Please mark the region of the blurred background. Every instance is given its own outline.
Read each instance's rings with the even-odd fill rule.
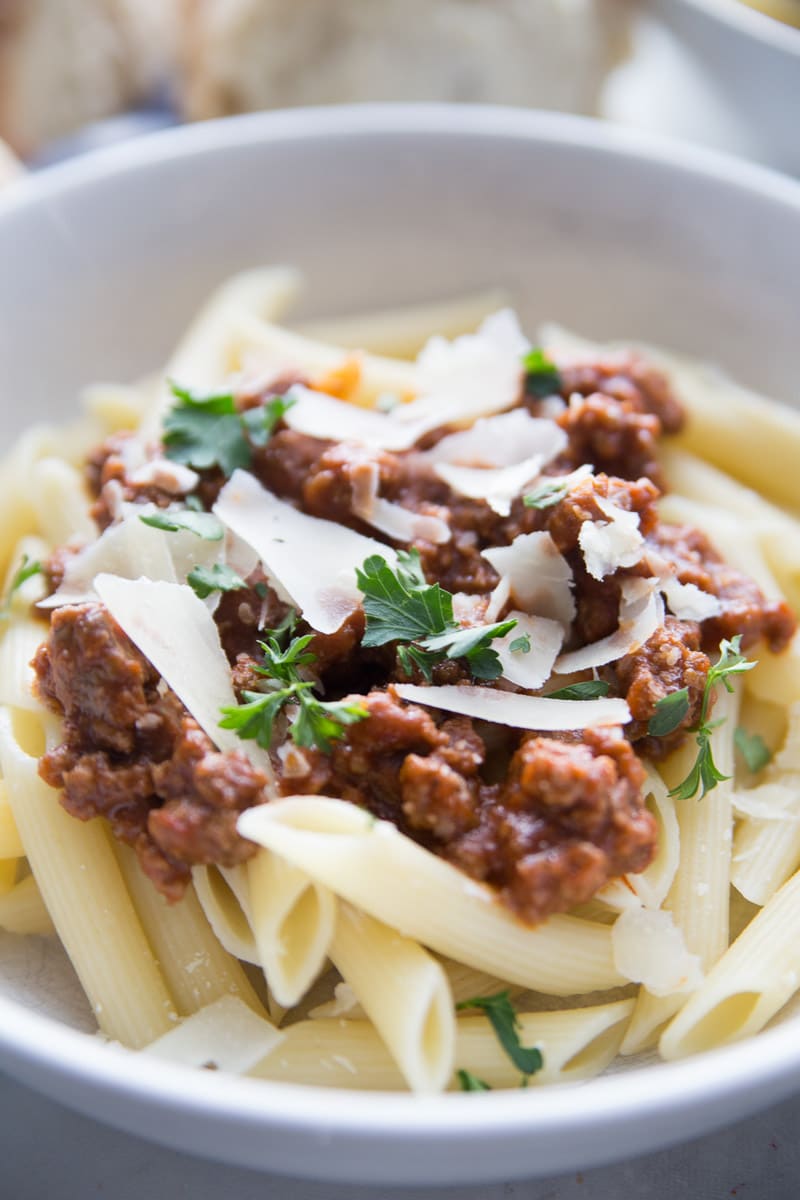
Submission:
[[[155,127],[268,108],[343,102],[417,100],[502,103],[605,116],[618,122],[710,144],[800,174],[800,0],[0,0],[0,138],[33,167]]]

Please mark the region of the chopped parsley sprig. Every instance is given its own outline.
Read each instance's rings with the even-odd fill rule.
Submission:
[[[721,722],[708,722],[709,711],[716,687],[721,683],[730,694],[734,689],[732,676],[744,673],[756,666],[756,662],[748,660],[741,652],[741,634],[720,643],[720,659],[710,668],[706,681],[698,720],[690,731],[694,733],[698,751],[695,761],[687,777],[670,791],[670,795],[679,800],[687,800],[697,795],[700,800],[719,783],[729,778],[719,770],[714,761],[711,743],[712,732]],[[661,736],[676,729],[688,711],[688,692],[682,696],[686,689],[681,689],[659,701],[647,731]]]
[[[232,568],[225,564],[216,563],[211,568],[201,565],[197,565],[188,573],[187,582],[200,599],[205,599],[217,591],[225,593],[246,588],[248,583]]]
[[[749,771],[754,774],[760,772],[772,759],[773,753],[764,740],[758,733],[749,734],[743,727],[739,726],[735,729],[734,738],[735,745],[744,760]]]
[[[0,603],[0,622],[10,619],[13,599],[20,588],[31,578],[43,572],[43,567],[40,562],[30,559],[26,553],[12,578],[6,595]]]
[[[197,510],[191,506],[184,509],[167,509],[159,510],[149,515],[140,515],[139,519],[145,525],[166,532],[174,532],[187,531],[206,541],[221,541],[224,536],[224,527],[219,519],[212,513]]]
[[[562,378],[559,369],[542,348],[534,347],[523,355],[522,362],[524,373],[524,389],[527,396],[534,398],[544,398],[548,396],[559,394],[562,388]]]
[[[266,444],[278,422],[295,402],[291,396],[274,396],[263,405],[239,413],[233,393],[200,394],[170,381],[169,386],[177,402],[166,415],[163,427],[163,439],[166,457],[173,461],[201,470],[218,467],[229,477],[238,468],[246,468],[251,465],[253,446],[260,447]]]
[[[531,1076],[541,1070],[544,1064],[542,1054],[537,1047],[526,1048],[522,1046],[519,1035],[521,1024],[510,998],[510,992],[506,990],[493,995],[484,997],[474,997],[456,1004],[457,1010],[477,1009],[485,1013],[503,1050],[514,1065],[522,1074],[524,1083]],[[470,1087],[463,1090],[482,1090]]]
[[[316,655],[307,649],[314,635],[293,636],[296,618],[293,613],[281,626],[268,632],[265,641],[259,643],[264,656],[264,666],[254,668],[264,679],[264,691],[243,691],[244,703],[222,709],[221,728],[234,730],[242,740],[255,740],[264,750],[269,750],[273,741],[275,720],[288,705],[297,707],[290,719],[289,732],[294,744],[304,747],[315,747],[327,754],[331,752],[334,743],[344,736],[345,728],[365,718],[369,714],[362,705],[345,701],[322,702],[313,693],[315,683],[304,678],[302,671],[316,662]]]
[[[517,625],[514,619],[485,626],[463,628],[454,619],[453,596],[437,583],[429,586],[423,573],[418,550],[407,552],[398,551],[398,564],[395,570],[379,555],[370,556],[357,571],[357,583],[364,597],[363,605],[366,618],[366,630],[362,642],[365,647],[381,646],[391,642],[410,643],[398,647],[398,657],[405,673],[412,674],[412,664],[417,666],[430,683],[433,667],[446,659],[465,659],[474,678],[492,681],[502,674],[502,666],[496,651],[490,645],[491,641],[506,634]]]

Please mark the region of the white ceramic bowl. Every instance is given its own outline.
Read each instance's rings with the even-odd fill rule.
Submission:
[[[631,74],[625,99],[629,111],[623,115],[632,123],[727,149],[800,176],[800,31],[765,15],[736,0],[645,0],[645,5],[671,34],[675,44],[648,37],[644,40],[647,52],[635,77]]]
[[[159,364],[198,303],[224,275],[248,264],[287,260],[307,270],[312,308],[320,312],[448,294],[492,282],[512,289],[528,327],[550,315],[590,335],[642,337],[715,359],[753,384],[788,399],[796,392],[800,262],[800,187],[766,172],[702,153],[657,145],[581,120],[496,109],[396,107],[271,114],[165,134],[35,177],[0,201],[0,416],[6,437],[37,418],[66,416],[78,385],[97,378],[128,377]],[[103,1045],[68,1024],[87,1027],[85,1010],[45,946],[1,938],[0,1065],[52,1096],[98,1118],[177,1148],[254,1167],[331,1179],[394,1182],[474,1182],[564,1171],[644,1152],[736,1119],[800,1086],[800,1040],[794,1020],[743,1044],[690,1061],[635,1069],[579,1087],[423,1098],[303,1089],[171,1068]]]

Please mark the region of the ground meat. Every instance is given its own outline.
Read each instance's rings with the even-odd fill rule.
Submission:
[[[452,718],[439,725],[421,707],[401,704],[390,692],[374,692],[362,700],[370,717],[348,729],[328,760],[323,776],[316,772],[299,787],[296,776],[283,782],[284,791],[316,791],[340,796],[388,820],[477,879],[493,885],[524,920],[533,923],[585,901],[612,876],[643,869],[654,854],[656,830],[640,796],[645,771],[620,730],[588,730],[584,742],[526,736],[512,758],[504,784],[486,782],[487,747],[469,718]],[[321,756],[310,752],[317,768]]]
[[[785,601],[769,601],[754,581],[723,561],[705,534],[694,528],[683,526],[659,525],[648,537],[649,546],[674,565],[679,582],[690,583],[720,599],[723,605],[722,615],[703,621],[703,646],[710,653],[717,650],[721,641],[742,634],[742,648],[747,650],[763,638],[773,653],[778,653],[786,647],[793,636],[798,622]]]
[[[709,658],[700,649],[700,626],[695,622],[680,621],[668,615],[664,623],[640,649],[613,664],[607,673],[614,681],[616,691],[626,698],[634,720],[626,729],[627,736],[637,743],[637,750],[651,758],[663,758],[683,740],[684,732],[698,721],[710,663]],[[684,688],[688,691],[689,706],[686,715],[674,733],[663,737],[647,736],[647,724],[655,712],[658,702],[667,695]]]
[[[247,581],[247,588],[222,593],[214,617],[223,647],[232,665],[241,655],[248,655],[261,660],[258,642],[263,639],[265,630],[277,628],[289,612],[289,606],[279,599],[274,590],[267,584],[265,575],[259,569],[251,574]]]
[[[597,472],[635,480],[645,475],[659,487],[663,487],[663,474],[657,459],[657,442],[661,432],[661,424],[656,416],[642,411],[629,400],[617,400],[599,392],[582,399],[574,399],[556,420],[569,437],[569,446],[563,462],[559,464],[562,469],[571,469],[589,462]]]
[[[635,410],[654,415],[665,433],[678,433],[684,424],[685,414],[683,406],[674,394],[665,374],[645,361],[640,355],[631,352],[611,353],[593,360],[563,365],[560,369],[563,397],[568,400],[575,393],[588,396],[598,392],[629,405]]]
[[[322,455],[333,443],[284,429],[274,434],[264,447],[255,448],[253,457],[252,470],[262,484],[280,498],[302,504],[304,482],[313,473]]]
[[[186,469],[160,460],[143,481],[137,483],[126,462],[126,443],[132,443],[133,434],[119,433],[109,438],[89,458],[86,469],[86,479],[95,502],[90,513],[100,529],[105,529],[116,520],[121,502],[151,503],[160,508],[165,508],[184,498],[197,485],[197,477]]]
[[[491,790],[482,807],[478,826],[446,846],[446,856],[468,873],[499,888],[506,902],[525,920],[534,923],[551,913],[564,911],[586,900],[611,877],[643,869],[651,860],[656,846],[656,825],[640,797],[645,771],[620,729],[585,730],[582,740],[526,735],[511,762],[506,785]]]
[[[50,637],[34,660],[39,693],[46,704],[65,717],[65,741],[42,757],[39,774],[52,786],[63,789],[62,803],[69,812],[84,821],[100,815],[108,820],[115,837],[135,847],[144,870],[169,899],[178,899],[190,878],[190,866],[207,862],[231,866],[249,856],[254,848],[238,836],[234,825],[240,811],[265,799],[266,776],[239,752],[220,754],[132,643],[99,603],[59,608],[53,613]]]
[[[541,512],[541,524],[551,535],[559,551],[565,555],[577,549],[581,527],[585,521],[607,522],[608,518],[597,503],[597,498],[607,499],[622,509],[638,513],[640,520],[640,530],[644,536],[656,528],[658,519],[655,504],[660,492],[651,481],[644,478],[632,481],[599,474],[583,480],[570,491],[565,498]]]

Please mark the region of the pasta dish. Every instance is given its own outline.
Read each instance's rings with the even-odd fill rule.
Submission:
[[[654,1049],[671,1059],[759,1031],[800,987],[794,963],[800,923],[800,650],[795,636],[800,567],[790,464],[800,442],[800,418],[697,365],[661,353],[594,346],[551,326],[532,341],[497,294],[292,328],[277,324],[300,286],[296,272],[276,267],[235,276],[206,304],[163,373],[136,386],[90,388],[82,424],[27,434],[0,468],[7,508],[0,529],[6,576],[0,623],[0,925],[17,933],[58,932],[105,1036],[161,1059],[280,1080],[359,1088],[474,1091],[590,1078],[621,1056]]]

